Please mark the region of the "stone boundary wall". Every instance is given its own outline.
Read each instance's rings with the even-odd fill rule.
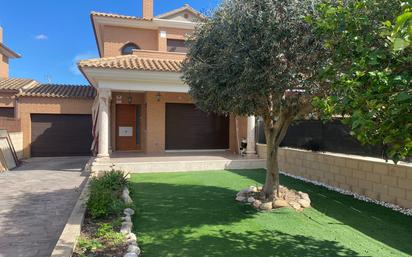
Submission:
[[[328,153],[314,152],[297,149],[285,148],[281,148],[279,154],[279,162],[280,170],[293,175],[302,177],[356,193],[377,200],[398,205],[403,208],[412,208],[412,164],[402,163],[396,165],[391,162],[386,163],[383,159],[351,155]],[[266,145],[257,144],[257,149],[258,153],[261,158],[266,158]]]

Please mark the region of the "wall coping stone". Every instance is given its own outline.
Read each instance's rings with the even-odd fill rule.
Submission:
[[[324,152],[315,152],[307,150],[300,149],[287,147],[281,147],[280,149],[284,150],[297,151],[295,152],[309,153],[321,155],[339,157],[349,159],[353,159],[363,161],[367,161],[374,162],[391,165],[395,165],[394,161],[389,160],[387,163],[384,159],[373,157],[364,156],[358,155],[344,154],[340,153]],[[400,166],[411,167],[412,169],[412,163],[407,162],[403,162],[399,161],[396,165]],[[262,146],[266,146],[266,144],[256,144]]]

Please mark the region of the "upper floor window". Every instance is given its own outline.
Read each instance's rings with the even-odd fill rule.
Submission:
[[[174,52],[187,53],[187,49],[188,50],[184,40],[170,39],[168,39],[167,42],[167,46],[168,52]]]
[[[140,47],[133,43],[128,43],[122,47],[121,52],[122,55],[129,55],[133,54],[133,51],[136,50],[140,49]]]

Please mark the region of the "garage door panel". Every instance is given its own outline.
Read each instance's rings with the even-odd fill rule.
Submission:
[[[31,156],[35,157],[52,156],[65,156],[90,155],[90,148],[92,141],[92,136],[91,132],[92,128],[92,122],[91,115],[73,115],[31,114]]]
[[[185,150],[208,149],[229,149],[229,119],[226,117],[213,114],[208,114],[199,110],[192,104],[166,104],[166,150]]]

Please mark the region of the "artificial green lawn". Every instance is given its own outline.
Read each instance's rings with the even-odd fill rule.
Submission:
[[[381,257],[398,256],[412,256],[412,218],[377,205],[363,202],[326,189],[283,176],[280,181],[285,186],[309,193],[314,207],[299,213],[285,208],[267,212],[257,212],[249,206],[234,201],[236,192],[251,185],[260,185],[264,182],[265,170],[244,170],[242,171],[222,171],[151,174],[136,174],[131,177],[131,192],[137,211],[134,217],[134,231],[138,236],[138,240],[144,257],[154,257],[177,256],[182,257],[211,256],[215,257],[240,256],[250,257],[285,256],[377,256]]]

